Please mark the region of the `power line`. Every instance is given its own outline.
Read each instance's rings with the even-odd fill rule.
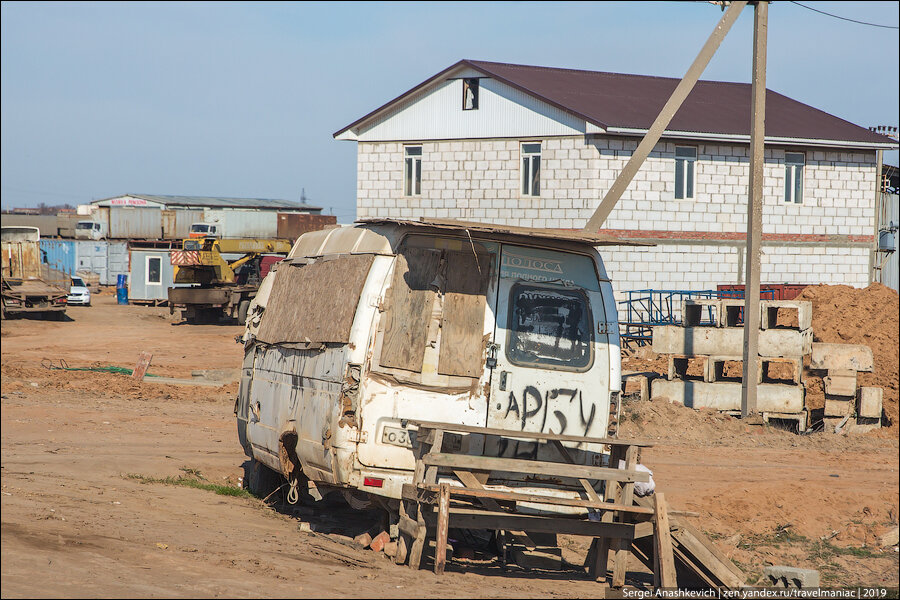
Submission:
[[[897,30],[900,29],[900,27],[866,22],[844,17],[826,12],[800,3],[794,0],[789,0],[794,4],[803,8],[834,18],[841,20],[863,25],[881,28]]]

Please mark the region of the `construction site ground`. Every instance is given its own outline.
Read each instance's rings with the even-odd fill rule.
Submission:
[[[351,510],[334,502],[298,517],[279,512],[239,489],[245,458],[238,443],[232,411],[238,384],[192,386],[133,381],[126,374],[46,369],[41,361],[81,368],[93,365],[133,367],[141,350],[154,353],[149,373],[188,380],[195,369],[237,369],[243,352],[233,339],[241,328],[225,325],[181,325],[163,308],[116,305],[112,292],[95,295],[93,307],[70,307],[66,322],[16,319],[2,322],[2,596],[72,596],[533,597],[596,597],[598,588],[574,565],[559,571],[502,571],[495,562],[453,561],[444,577],[395,565],[383,555],[354,547],[350,539],[362,526]],[[898,524],[898,428],[854,437],[820,433],[804,436],[656,401],[626,403],[620,436],[648,438],[657,443],[641,456],[673,508],[699,514],[688,519],[703,531],[756,582],[767,564],[780,564],[819,569],[825,585],[898,587],[898,553],[878,546],[878,537]],[[583,561],[587,540],[566,537],[560,540],[565,564],[576,565]]]

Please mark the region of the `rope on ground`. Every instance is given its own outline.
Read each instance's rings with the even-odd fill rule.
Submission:
[[[128,375],[132,375],[134,370],[130,368],[106,365],[106,366],[96,363],[89,367],[70,367],[65,360],[61,358],[55,360],[53,359],[45,358],[41,360],[41,366],[49,370],[80,371],[114,373]],[[156,377],[157,375],[147,373],[145,376],[150,377]]]

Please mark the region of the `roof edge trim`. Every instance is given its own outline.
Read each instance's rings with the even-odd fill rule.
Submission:
[[[780,144],[789,144],[830,147],[868,149],[896,149],[900,147],[900,143],[877,143],[841,140],[836,140],[766,136],[765,143]],[[661,137],[732,142],[738,141],[749,143],[751,137],[746,134],[729,134],[667,130],[663,132]],[[633,136],[643,136],[649,130],[638,128],[608,127],[606,133]]]

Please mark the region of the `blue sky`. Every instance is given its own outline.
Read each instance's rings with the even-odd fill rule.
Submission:
[[[721,15],[720,8],[705,2],[301,3],[1,3],[0,36],[0,136],[3,208],[49,203],[81,203],[126,192],[298,199],[303,187],[311,202],[328,208],[345,223],[355,215],[355,143],[333,140],[332,133],[461,58],[681,77]],[[770,5],[768,87],[861,125],[898,125],[898,32],[830,19],[785,1]],[[744,12],[703,75],[706,80],[750,81],[752,9]],[[897,26],[898,2],[809,2],[805,3],[846,17]]]

